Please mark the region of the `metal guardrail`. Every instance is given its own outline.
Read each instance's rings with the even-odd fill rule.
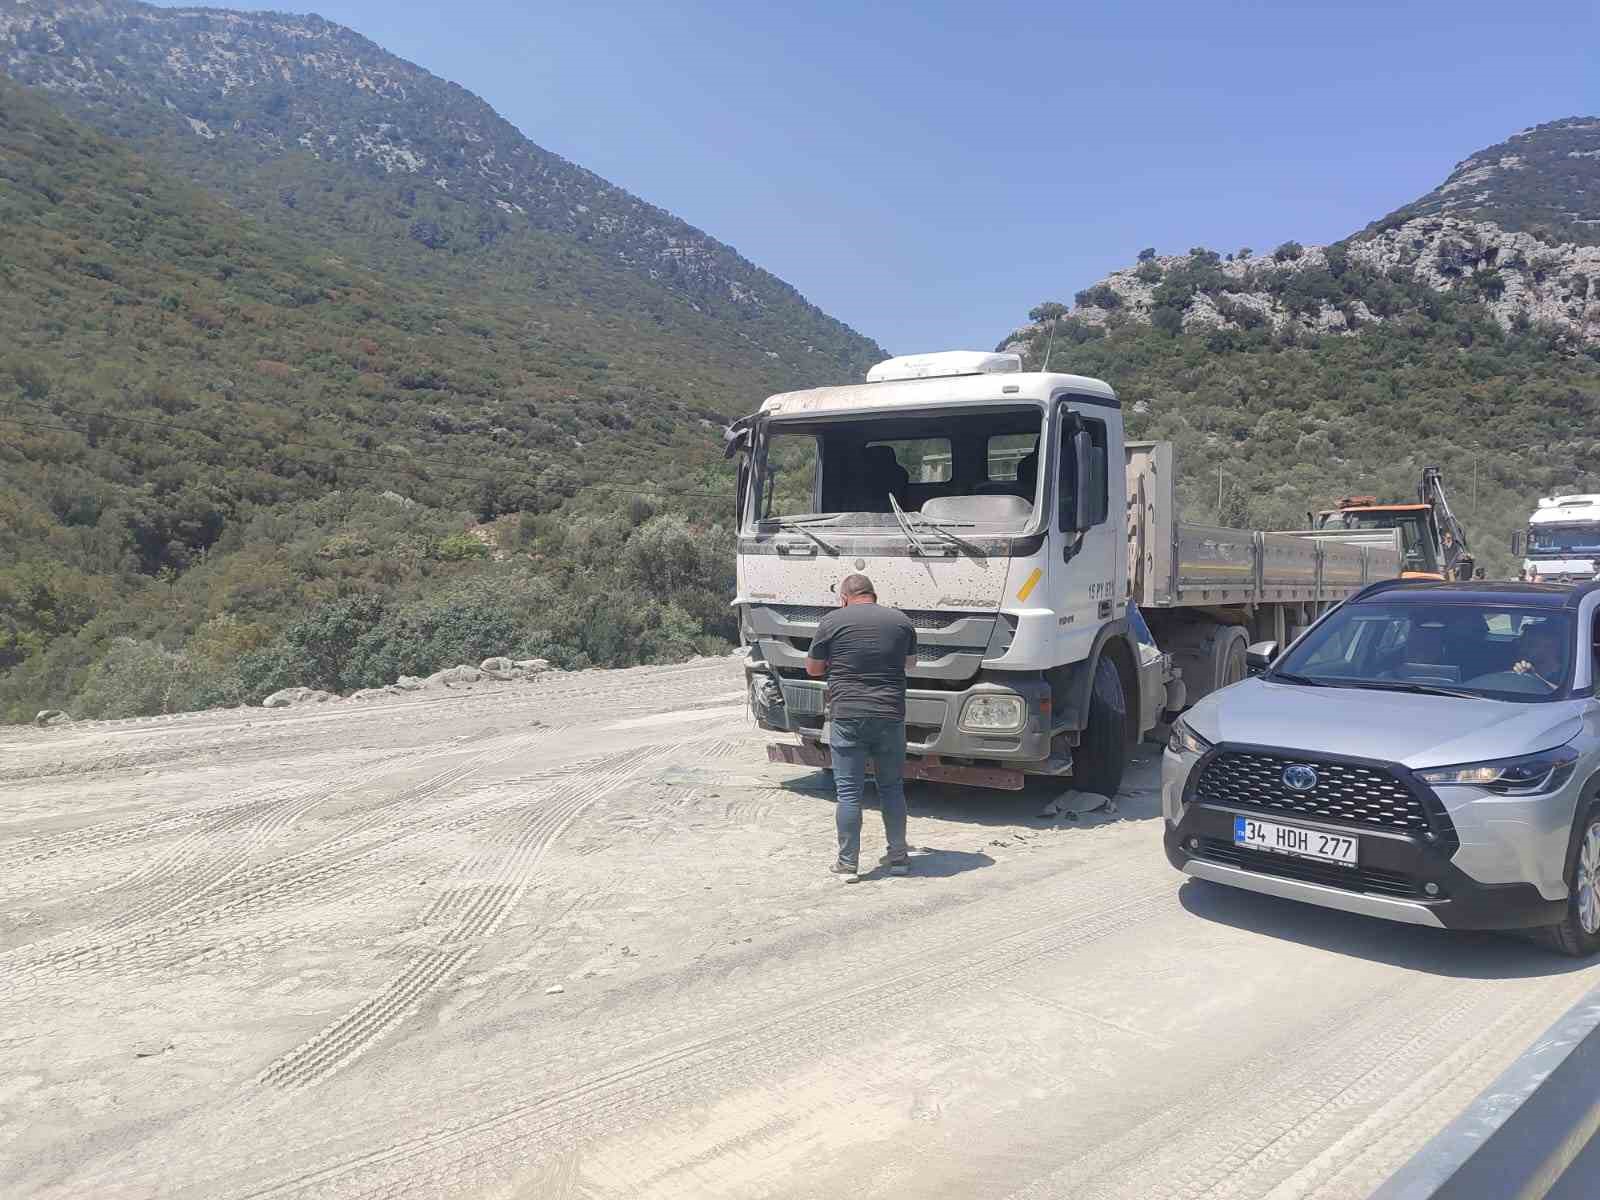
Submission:
[[[1470,1106],[1372,1194],[1371,1200],[1564,1200],[1600,1196],[1600,1177],[1576,1178],[1579,1173],[1589,1175],[1589,1162],[1571,1170],[1600,1129],[1600,991],[1598,987],[1559,1019],[1505,1070]]]

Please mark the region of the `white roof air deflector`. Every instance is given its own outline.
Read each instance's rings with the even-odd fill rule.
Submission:
[[[869,370],[866,377],[868,383],[957,376],[1015,373],[1022,370],[1021,355],[1014,353],[992,353],[972,351],[947,351],[942,352],[891,358],[878,363]]]

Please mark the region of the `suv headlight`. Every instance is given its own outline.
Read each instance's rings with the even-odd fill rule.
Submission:
[[[1189,725],[1180,718],[1172,723],[1168,741],[1168,749],[1173,753],[1179,755],[1187,754],[1201,755],[1211,748],[1211,743],[1197,735]]]
[[[1494,793],[1508,795],[1528,795],[1556,791],[1571,778],[1580,755],[1570,745],[1519,757],[1428,769],[1417,772],[1417,778],[1431,785],[1460,785],[1477,786]]]
[[[1023,727],[1025,719],[1024,704],[1018,696],[981,694],[968,698],[963,708],[959,723],[962,729],[973,732],[1015,732]]]

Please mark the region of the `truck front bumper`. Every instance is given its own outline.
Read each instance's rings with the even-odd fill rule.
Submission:
[[[1050,687],[1042,678],[1022,676],[1000,680],[981,677],[976,683],[959,690],[909,688],[906,696],[907,755],[942,760],[961,760],[949,766],[996,767],[1033,773],[1066,773],[1070,762],[1051,765]],[[777,732],[792,732],[806,741],[825,745],[824,689],[821,681],[781,678],[763,666],[753,664],[745,668],[753,706],[760,727]],[[970,730],[962,726],[968,700],[981,696],[1014,696],[1020,701],[1024,718],[1021,727],[1010,731]]]

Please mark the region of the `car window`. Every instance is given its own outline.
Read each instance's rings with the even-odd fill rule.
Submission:
[[[1575,650],[1571,615],[1563,611],[1510,605],[1377,601],[1346,606],[1334,613],[1280,659],[1273,672],[1307,677],[1323,682],[1353,686],[1444,688],[1496,698],[1522,700],[1554,698],[1570,686]],[[1592,653],[1593,640],[1585,639],[1585,651]]]

